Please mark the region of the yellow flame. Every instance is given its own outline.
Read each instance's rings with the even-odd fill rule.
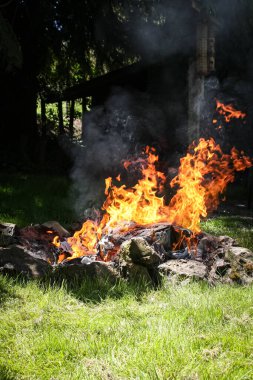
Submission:
[[[105,213],[100,223],[88,220],[84,223],[80,231],[76,231],[73,237],[67,239],[73,253],[71,258],[96,253],[96,246],[103,233],[107,233],[110,228],[117,227],[123,230],[130,228],[128,222],[133,222],[140,225],[146,225],[161,222],[170,222],[192,230],[195,234],[200,231],[200,223],[201,217],[206,217],[208,211],[216,209],[220,201],[220,194],[223,194],[228,183],[233,182],[235,171],[240,171],[252,166],[251,158],[244,156],[243,152],[239,153],[234,147],[229,154],[224,154],[219,145],[211,138],[207,140],[201,138],[197,144],[190,146],[187,155],[180,160],[180,166],[178,174],[171,182],[171,187],[177,187],[177,192],[168,205],[165,204],[164,197],[158,194],[164,189],[166,175],[156,169],[158,158],[153,148],[147,147],[141,157],[133,161],[125,161],[124,166],[127,170],[137,167],[141,169],[141,177],[133,187],[128,188],[124,185],[118,187],[114,185],[111,176],[105,180],[105,193],[107,197],[102,207]],[[57,236],[54,240],[54,244],[59,247],[61,242]]]

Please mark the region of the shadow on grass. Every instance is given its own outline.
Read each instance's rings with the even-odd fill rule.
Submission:
[[[0,379],[3,380],[17,380],[18,378],[18,374],[16,374],[11,370],[9,369],[5,366],[4,365],[0,365]]]
[[[11,278],[9,278],[5,275],[0,275],[0,304],[1,306],[7,301],[10,299],[18,298],[18,297],[13,287],[13,286],[18,279],[15,280]],[[0,378],[1,380],[1,376]]]
[[[12,222],[17,224],[21,227],[33,223],[41,223],[50,220],[57,220],[61,223],[66,224],[71,223],[74,217],[72,209],[72,203],[69,197],[71,184],[68,179],[61,177],[40,176],[30,175],[4,175],[1,177],[0,192],[0,220],[8,222]]]
[[[41,279],[29,279],[26,277],[20,275],[16,277],[11,276],[6,274],[7,275],[0,275],[0,304],[11,298],[18,298],[14,289],[16,285],[23,287],[29,286],[29,284],[34,284],[44,292],[49,292],[52,290],[56,290],[63,291],[73,297],[84,303],[90,303],[97,304],[109,299],[117,300],[126,297],[132,297],[139,301],[140,301],[146,293],[155,288],[151,283],[146,282],[142,279],[129,282],[123,279],[118,279],[114,282],[109,279],[95,278],[90,277],[80,278],[75,277],[71,279],[64,277],[51,275]]]
[[[229,217],[221,217],[219,218],[226,229],[227,228],[236,228],[241,229],[239,228],[251,229],[253,226],[253,219],[252,217],[242,216],[231,216]]]
[[[153,285],[142,280],[137,280],[129,282],[123,279],[118,279],[114,282],[108,280],[104,280],[96,278],[88,278],[82,279],[83,280],[78,279],[68,280],[58,278],[56,281],[53,277],[49,282],[40,282],[40,286],[45,289],[49,286],[64,288],[66,292],[80,301],[84,303],[92,303],[97,304],[102,302],[108,299],[118,300],[124,297],[130,297],[134,298],[139,301],[140,301],[146,293],[152,289],[154,289]]]

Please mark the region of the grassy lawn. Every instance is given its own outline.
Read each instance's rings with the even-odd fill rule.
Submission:
[[[7,379],[157,379],[253,379],[253,338],[252,334],[253,322],[253,295],[252,288],[221,286],[210,288],[206,284],[196,283],[166,286],[157,291],[147,288],[119,284],[112,288],[105,284],[84,283],[79,286],[43,286],[34,282],[24,283],[16,282],[0,277],[1,298],[0,331],[0,379]]]
[[[85,281],[78,283],[49,284],[32,281],[26,282],[20,279],[13,280],[0,275],[0,380],[25,380],[128,379],[226,379],[248,380],[253,379],[253,288],[223,285],[213,288],[204,283],[190,282],[183,281],[174,285],[164,283],[160,289],[155,290],[144,284],[136,284],[128,285],[122,281],[113,287],[108,283]],[[53,179],[28,177],[24,180],[21,176],[15,180],[16,185],[10,180],[0,187],[1,214],[0,220],[13,221],[20,225],[54,219],[66,224],[73,220],[66,196],[69,189],[68,182],[62,179]],[[216,234],[228,234],[237,238],[240,244],[253,249],[253,227],[251,219],[235,217],[221,217],[206,221],[203,225],[203,230]],[[9,199],[8,203],[4,203],[4,199]]]

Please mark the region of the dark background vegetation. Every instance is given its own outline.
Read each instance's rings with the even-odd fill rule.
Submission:
[[[182,33],[183,26],[188,31],[190,1],[184,0],[121,1],[117,0],[108,1],[62,0],[5,0],[0,1],[0,76],[1,90],[0,97],[1,127],[0,131],[1,149],[1,166],[11,161],[19,167],[21,161],[36,163],[39,159],[38,149],[41,142],[41,131],[36,114],[36,107],[39,99],[52,91],[63,91],[66,87],[140,60],[147,61],[160,61],[178,50],[182,53],[188,52],[195,44]],[[225,81],[231,79],[242,85],[244,92],[251,90],[245,88],[245,81],[252,82],[253,72],[252,60],[253,52],[252,46],[253,26],[253,6],[250,0],[203,1],[198,2],[217,18],[220,24],[217,41],[217,74],[226,88],[230,85]],[[53,141],[51,151],[55,150],[54,160],[58,154],[64,154],[57,149],[57,141]],[[176,77],[182,68],[178,65],[171,74]],[[47,141],[51,136],[48,130]]]

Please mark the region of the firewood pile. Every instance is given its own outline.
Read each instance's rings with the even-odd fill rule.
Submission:
[[[141,280],[158,285],[163,278],[170,280],[189,278],[206,281],[211,284],[222,283],[237,283],[245,285],[253,282],[253,252],[245,248],[238,246],[235,240],[227,236],[216,237],[205,233],[200,233],[194,237],[194,244],[190,249],[185,242],[192,236],[191,231],[166,223],[159,223],[147,226],[131,225],[124,231],[115,228],[98,241],[96,254],[88,254],[75,258],[71,257],[71,249],[68,245],[67,238],[70,234],[58,222],[48,222],[41,225],[29,226],[21,229],[14,225],[6,223],[0,224],[0,269],[1,273],[17,276],[21,275],[31,278],[42,278],[46,276],[64,277],[70,280],[75,278],[82,279],[86,277],[107,280],[114,282],[121,277],[127,281]],[[54,236],[60,236],[62,244],[58,249],[52,243]]]

